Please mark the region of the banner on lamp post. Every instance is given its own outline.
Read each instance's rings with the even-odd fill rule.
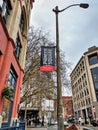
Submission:
[[[40,71],[55,71],[55,46],[41,46],[41,60],[40,67]]]

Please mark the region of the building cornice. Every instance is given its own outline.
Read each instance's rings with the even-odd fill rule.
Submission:
[[[98,47],[94,46],[91,47],[87,49],[89,50],[85,52],[84,55],[88,55],[87,54],[95,51],[98,50]]]

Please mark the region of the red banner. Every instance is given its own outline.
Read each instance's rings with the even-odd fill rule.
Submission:
[[[52,46],[42,46],[41,49],[41,58],[40,71],[55,71],[55,47],[54,46],[50,47]]]

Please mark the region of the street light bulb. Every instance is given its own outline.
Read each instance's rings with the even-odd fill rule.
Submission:
[[[82,3],[81,2],[80,7],[85,9],[89,7],[89,4],[86,4]]]

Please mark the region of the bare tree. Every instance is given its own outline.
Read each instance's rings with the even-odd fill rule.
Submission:
[[[38,98],[40,100],[37,100],[40,105],[41,98],[42,100],[44,97],[48,99],[52,99],[52,98],[57,95],[54,95],[56,91],[56,73],[48,72],[40,72],[39,68],[40,66],[40,56],[41,46],[46,45],[54,45],[54,42],[50,41],[49,37],[49,33],[44,32],[42,29],[34,29],[34,27],[30,27],[28,38],[28,42],[26,58],[25,73],[23,80],[22,95],[20,103],[24,102],[27,98],[33,101],[33,105],[36,100],[32,100]],[[69,80],[67,71],[70,67],[70,63],[65,60],[64,57],[64,53],[61,53],[61,71],[62,85],[63,87],[68,89],[68,91],[71,87],[70,86],[70,80]]]
[[[61,59],[60,57],[61,71],[61,77],[62,85],[63,91],[62,89],[63,93],[64,93],[64,92],[69,95],[73,94],[72,93],[71,87],[70,76],[70,72],[72,69],[71,70],[72,63],[68,61],[64,58],[66,58],[65,54],[66,55],[63,51],[61,51],[60,55]]]
[[[28,40],[27,52],[26,57],[25,74],[23,79],[22,96],[20,102],[21,103],[25,101],[27,97],[28,98],[33,97],[35,98],[35,94],[37,98],[38,96],[43,99],[43,97],[47,98],[51,96],[52,99],[54,93],[55,92],[53,92],[55,88],[54,79],[53,81],[52,73],[50,72],[40,72],[39,67],[40,69],[40,50],[42,45],[50,45],[54,43],[50,41],[49,42],[48,36],[49,38],[49,34],[47,33],[42,32],[42,30],[40,29],[34,30],[34,29],[32,26],[29,31]],[[26,89],[27,88],[29,89]]]

